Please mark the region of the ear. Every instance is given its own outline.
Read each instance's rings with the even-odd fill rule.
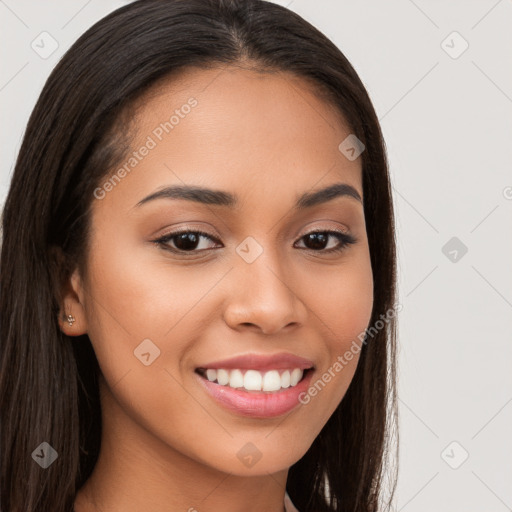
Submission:
[[[50,265],[50,269],[52,277],[55,297],[58,304],[58,321],[61,331],[67,335],[72,336],[79,336],[87,333],[87,326],[85,304],[84,300],[85,294],[85,290],[83,281],[77,266],[73,267],[69,260],[69,256],[65,255],[60,247],[52,246],[49,251]]]
[[[69,336],[79,336],[87,333],[87,323],[84,304],[84,291],[82,279],[77,268],[75,269],[70,277],[62,284],[61,298],[61,307],[59,311],[59,325],[62,332]]]

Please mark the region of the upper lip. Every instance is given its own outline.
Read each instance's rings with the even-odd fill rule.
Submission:
[[[292,369],[297,368],[305,370],[314,367],[314,363],[307,359],[285,352],[270,355],[250,354],[246,354],[228,359],[220,360],[202,365],[196,369],[252,369],[260,371],[274,369]]]

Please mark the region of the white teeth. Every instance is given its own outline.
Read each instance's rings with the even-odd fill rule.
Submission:
[[[304,372],[301,368],[296,368],[291,371],[287,370],[283,371],[273,370],[262,372],[255,370],[247,370],[243,374],[243,370],[237,369],[230,370],[222,369],[207,369],[205,373],[207,379],[211,382],[216,382],[221,385],[236,388],[243,388],[249,391],[265,391],[267,392],[278,391],[282,388],[295,387],[302,378]]]
[[[233,388],[237,388],[245,386],[244,385],[244,377],[241,371],[239,370],[232,370],[230,374],[229,382],[229,386]]]
[[[281,389],[281,379],[278,371],[273,370],[265,373],[263,380],[263,385],[262,387],[263,391],[275,391]]]
[[[257,391],[262,389],[262,376],[259,371],[251,370],[247,370],[244,376],[243,381],[243,387],[247,390],[253,390]],[[233,373],[239,370],[233,370]]]
[[[290,377],[290,385],[293,386],[294,386],[299,382],[303,375],[303,371],[297,368],[293,370]]]
[[[220,370],[217,370],[217,380],[218,384],[223,385],[227,385],[229,381],[229,375],[228,371],[222,369],[218,369]]]
[[[289,370],[286,370],[281,376],[281,385],[283,388],[287,388],[290,387],[290,374]]]
[[[207,379],[210,381],[215,381],[217,377],[217,371],[213,369],[207,369],[206,372]]]

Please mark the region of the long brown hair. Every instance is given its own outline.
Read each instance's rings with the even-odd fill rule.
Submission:
[[[93,191],[123,155],[127,147],[116,127],[130,104],[154,84],[180,69],[247,62],[263,70],[283,70],[311,81],[322,98],[332,104],[366,149],[362,154],[364,208],[374,281],[374,303],[370,326],[396,307],[396,262],[393,207],[385,145],[375,111],[362,82],[344,55],[327,37],[295,13],[278,5],[258,0],[138,0],[111,13],[84,33],[62,58],[49,77],[28,122],[3,212],[3,239],[0,264],[0,365],[1,453],[0,472],[1,510],[13,512],[71,512],[77,491],[89,477],[97,459],[102,435],[98,388],[99,368],[87,334],[75,342],[61,332],[57,319],[59,308],[58,286],[75,266],[85,267]],[[394,316],[362,345],[359,364],[348,391],[306,454],[290,468],[286,489],[300,512],[376,512],[384,507],[380,497],[393,435],[398,452],[396,381],[396,326]],[[32,460],[32,453],[45,440],[57,451],[58,461],[44,470]],[[388,507],[395,492],[397,478],[392,476]],[[66,257],[56,258],[55,247]]]

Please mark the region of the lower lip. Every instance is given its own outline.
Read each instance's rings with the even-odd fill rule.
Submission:
[[[219,404],[232,411],[240,415],[257,418],[268,418],[277,417],[291,411],[300,404],[299,395],[307,390],[314,370],[308,370],[306,374],[303,378],[296,386],[269,393],[246,392],[242,390],[220,385],[210,381],[196,373],[197,377],[206,390]]]

